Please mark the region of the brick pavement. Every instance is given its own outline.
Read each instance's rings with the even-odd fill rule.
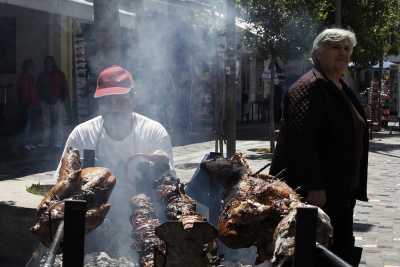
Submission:
[[[381,266],[390,267],[400,267],[400,212],[399,208],[400,192],[400,135],[389,135],[385,134],[372,140],[370,144],[368,182],[368,190],[369,202],[357,202],[354,219],[355,223],[354,230],[357,245],[364,248],[362,259],[360,266],[375,267]]]

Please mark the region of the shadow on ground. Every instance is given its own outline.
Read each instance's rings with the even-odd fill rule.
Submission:
[[[246,155],[246,159],[253,160],[259,160],[268,159],[272,159],[273,154],[271,153],[268,153],[264,154],[254,154]]]
[[[252,123],[241,123],[237,125],[237,139],[240,140],[268,140],[268,134],[269,130],[266,123],[254,122],[250,122]]]
[[[354,232],[366,232],[370,231],[374,226],[375,228],[375,225],[366,223],[355,223],[354,222],[353,227]]]
[[[56,169],[61,156],[61,150],[49,148],[45,149],[36,149],[29,152],[19,148],[9,151],[5,151],[0,158],[0,180],[7,180],[25,176],[37,173],[47,172]]]
[[[14,206],[16,203],[15,201],[0,201],[0,205]]]
[[[186,170],[187,169],[194,169],[199,168],[197,167],[201,164],[199,163],[185,163],[181,164],[177,164],[176,163],[175,168],[180,169]]]
[[[390,151],[397,150],[400,148],[400,144],[394,144],[380,143],[377,139],[376,141],[372,140],[370,142],[370,151]]]

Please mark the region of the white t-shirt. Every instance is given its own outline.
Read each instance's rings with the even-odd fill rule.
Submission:
[[[82,158],[84,149],[95,150],[96,166],[107,167],[118,177],[122,170],[121,169],[130,157],[138,153],[151,154],[159,150],[164,152],[169,156],[171,168],[173,169],[173,160],[171,140],[165,128],[159,123],[144,116],[137,113],[132,113],[133,119],[132,130],[130,134],[122,140],[115,140],[110,138],[107,134],[103,126],[103,118],[99,116],[80,124],[72,131],[67,140],[62,157],[64,156],[68,147],[77,148],[80,152]],[[57,177],[61,164],[61,160],[56,172]]]
[[[170,166],[173,171],[173,164],[172,147],[169,135],[165,129],[161,124],[142,115],[136,113],[132,113],[133,118],[132,129],[129,135],[122,140],[114,140],[108,136],[103,126],[103,117],[99,116],[83,123],[79,125],[72,131],[67,140],[62,157],[66,153],[68,146],[79,150],[82,158],[84,149],[95,150],[95,165],[97,166],[109,168],[113,174],[117,177],[117,181],[110,198],[111,208],[107,216],[107,219],[97,231],[102,232],[110,231],[106,229],[115,229],[111,234],[118,242],[110,246],[118,246],[118,251],[130,250],[128,244],[132,241],[130,236],[131,228],[129,221],[129,217],[131,213],[129,202],[130,198],[136,194],[135,181],[136,177],[131,173],[125,174],[126,170],[125,166],[135,163],[128,160],[135,154],[151,154],[160,150],[167,154],[170,160]],[[99,242],[98,237],[94,235],[91,242]],[[55,174],[58,176],[59,169],[61,165],[61,160]],[[108,242],[101,239],[104,242]]]

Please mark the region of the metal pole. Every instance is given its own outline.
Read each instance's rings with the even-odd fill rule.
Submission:
[[[347,263],[343,260],[337,256],[329,250],[317,242],[316,245],[316,252],[319,258],[321,258],[321,260],[323,264],[323,266],[330,267],[328,266],[339,267],[351,267],[351,265]]]
[[[65,211],[64,220],[65,228],[64,232],[63,251],[63,267],[78,267],[83,266],[84,260],[84,249],[85,227],[86,201],[78,200],[65,200]]]
[[[53,267],[54,262],[55,260],[56,254],[58,250],[62,239],[64,234],[64,221],[61,221],[58,227],[54,238],[49,249],[49,254],[47,259],[43,267]]]
[[[302,208],[297,208],[296,221],[295,251],[294,267],[305,267],[303,266],[311,267],[315,267],[315,256],[316,234],[316,222],[318,211],[317,207],[300,207]]]

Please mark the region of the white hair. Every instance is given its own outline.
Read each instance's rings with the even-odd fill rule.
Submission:
[[[318,50],[320,50],[323,45],[328,42],[340,42],[344,40],[348,40],[351,44],[353,49],[357,44],[357,40],[355,34],[351,31],[343,29],[337,28],[329,28],[331,29],[326,29],[317,35],[318,36],[314,39],[313,46],[311,52],[311,59],[315,64],[316,60],[316,54]]]

